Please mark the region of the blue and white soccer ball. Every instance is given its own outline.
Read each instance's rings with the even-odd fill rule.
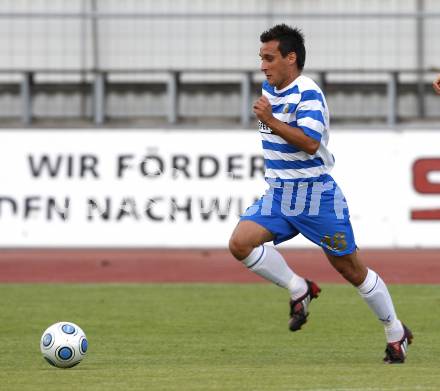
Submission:
[[[55,367],[64,368],[69,368],[76,365],[85,357],[88,347],[88,343],[84,331],[77,325],[71,322],[57,322],[46,329],[41,337],[40,346],[41,351],[45,360]]]

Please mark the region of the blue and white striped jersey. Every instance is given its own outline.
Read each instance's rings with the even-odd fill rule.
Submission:
[[[262,138],[263,153],[266,167],[265,175],[266,179],[285,181],[303,178],[313,178],[330,172],[334,164],[334,158],[327,148],[329,136],[329,113],[325,98],[320,88],[313,80],[306,76],[300,75],[289,85],[281,90],[277,89],[264,80],[262,87],[262,93],[269,99],[274,117],[294,127],[301,128],[305,134],[321,142],[319,148],[315,155],[311,155],[297,148],[280,137],[271,133],[271,129],[259,121],[259,128]]]

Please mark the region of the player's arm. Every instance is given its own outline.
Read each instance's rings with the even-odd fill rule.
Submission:
[[[437,94],[440,94],[440,74],[438,75],[437,76],[433,82],[433,86],[434,90]]]
[[[299,149],[311,155],[315,154],[319,148],[320,141],[305,134],[301,128],[293,127],[279,120],[273,116],[271,105],[267,97],[263,95],[254,103],[253,110],[259,120],[261,121],[271,129],[273,134],[278,135],[289,143],[295,146]]]

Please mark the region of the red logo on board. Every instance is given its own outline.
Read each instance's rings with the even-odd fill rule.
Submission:
[[[435,194],[440,195],[440,182],[432,182],[428,177],[431,172],[440,172],[440,158],[423,158],[417,160],[414,162],[412,171],[413,175],[413,187],[418,193],[425,194]],[[423,209],[415,209],[411,210],[411,220],[440,220],[440,205],[439,208]]]

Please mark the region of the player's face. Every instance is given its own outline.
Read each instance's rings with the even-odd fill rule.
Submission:
[[[275,86],[279,89],[283,88],[291,83],[292,67],[296,60],[296,56],[295,53],[290,53],[284,58],[278,48],[279,44],[279,41],[274,40],[263,43],[260,49],[261,64],[260,69],[264,73],[269,84]]]

